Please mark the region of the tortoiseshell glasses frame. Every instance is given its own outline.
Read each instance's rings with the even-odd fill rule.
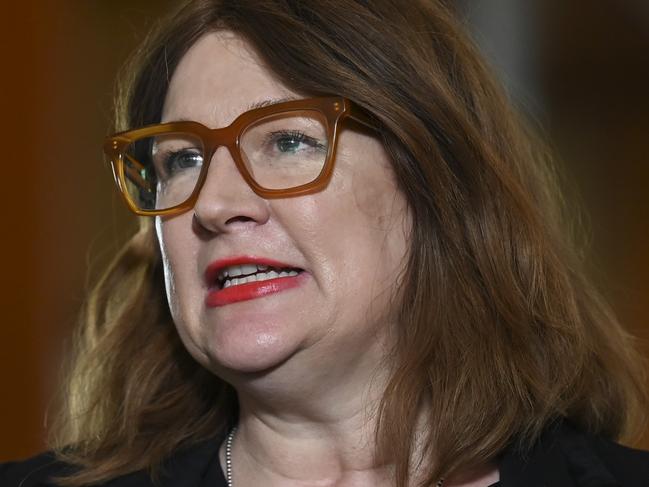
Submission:
[[[327,96],[283,102],[250,110],[241,114],[227,127],[211,129],[195,121],[183,121],[157,124],[118,133],[107,138],[104,145],[104,151],[109,159],[115,182],[129,209],[137,215],[146,216],[170,216],[182,213],[194,207],[206,178],[212,157],[217,149],[222,146],[227,148],[242,177],[254,192],[264,198],[278,198],[299,196],[319,191],[326,186],[332,175],[340,127],[343,120],[350,118],[371,129],[376,129],[375,123],[356,105],[348,99],[338,96]],[[244,160],[241,148],[242,134],[257,122],[271,116],[286,114],[292,116],[303,113],[312,116],[316,113],[326,132],[327,142],[324,163],[317,177],[309,182],[288,188],[268,188],[259,184],[252,175]],[[202,142],[202,165],[193,190],[187,199],[169,208],[144,209],[139,206],[127,189],[127,173],[132,184],[136,184],[151,191],[151,184],[141,177],[139,170],[143,165],[128,155],[127,151],[135,141],[172,134],[189,134]],[[129,161],[128,165],[124,163],[125,159]]]

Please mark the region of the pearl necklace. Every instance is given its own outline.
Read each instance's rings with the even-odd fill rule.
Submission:
[[[233,427],[226,437],[225,446],[226,477],[227,485],[229,487],[233,487],[232,472],[232,445],[233,441],[237,428],[238,427]],[[442,478],[437,482],[436,487],[443,487],[444,479]]]
[[[228,487],[233,487],[232,474],[232,445],[233,439],[237,429],[236,425],[230,431],[226,438],[225,449],[226,477]]]

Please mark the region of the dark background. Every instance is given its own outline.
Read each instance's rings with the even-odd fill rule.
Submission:
[[[109,130],[112,87],[120,64],[161,12],[176,2],[168,0],[58,0],[54,2],[12,2],[4,5],[0,32],[1,172],[0,188],[2,276],[0,342],[0,460],[28,456],[44,448],[45,414],[53,393],[62,345],[68,339],[88,283],[134,228],[135,221],[122,206],[101,155],[102,140]],[[466,15],[467,22],[507,85],[515,102],[544,125],[569,178],[574,200],[582,201],[591,222],[589,262],[594,277],[630,331],[640,337],[640,344],[649,358],[649,3],[644,0],[482,0],[454,2]],[[649,432],[640,437],[634,444],[649,449]]]

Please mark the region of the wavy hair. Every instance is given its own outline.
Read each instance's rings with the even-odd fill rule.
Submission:
[[[399,336],[391,357],[394,368],[379,406],[376,446],[378,457],[394,463],[397,487],[409,485],[417,420],[423,412],[430,426],[423,441],[427,487],[440,477],[493,459],[510,444],[527,449],[549,423],[563,416],[589,432],[617,439],[637,428],[645,398],[634,344],[586,277],[556,182],[557,178],[548,152],[517,116],[453,13],[438,0],[355,0],[194,0],[184,3],[148,37],[121,77],[116,107],[116,130],[159,122],[169,80],[183,55],[201,35],[225,28],[245,38],[287,86],[304,93],[342,95],[355,101],[378,121],[382,143],[390,155],[398,182],[410,206],[413,222],[400,311]],[[150,220],[145,220],[90,294],[79,329],[62,410],[54,437],[60,457],[81,467],[61,483],[74,486],[103,481],[141,468],[155,472],[165,458],[180,447],[221,434],[236,421],[237,405],[235,390],[195,362],[182,345],[171,318],[165,297],[160,258]]]

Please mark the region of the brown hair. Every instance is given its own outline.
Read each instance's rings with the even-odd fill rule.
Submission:
[[[440,1],[354,0],[195,0],[186,3],[148,39],[123,77],[117,107],[117,130],[159,122],[170,76],[186,51],[203,33],[229,28],[249,41],[287,86],[304,93],[341,95],[355,101],[380,122],[380,134],[414,218],[405,280],[398,340],[393,357],[395,367],[380,405],[376,454],[395,463],[397,486],[408,486],[414,431],[419,414],[424,411],[431,427],[424,442],[428,486],[441,476],[491,460],[510,444],[529,447],[545,426],[563,416],[585,430],[617,439],[637,425],[645,396],[632,342],[585,276],[569,233],[548,154],[523,126],[450,11]],[[78,339],[78,350],[68,382],[67,401],[59,426],[58,445],[68,446],[60,455],[83,468],[64,482],[73,485],[102,481],[133,470],[155,467],[179,446],[216,436],[236,420],[236,398],[232,388],[194,362],[179,340],[165,302],[161,264],[150,220],[143,220],[139,231],[116,258],[90,296]]]

